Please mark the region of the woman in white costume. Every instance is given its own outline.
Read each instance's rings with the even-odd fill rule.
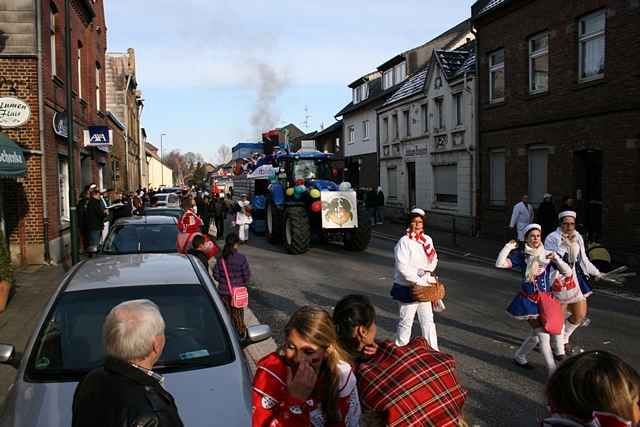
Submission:
[[[578,288],[578,292],[574,292],[575,296],[571,300],[561,301],[564,310],[568,310],[570,314],[565,323],[562,341],[554,345],[554,352],[558,359],[563,359],[565,354],[565,346],[574,332],[583,322],[587,313],[587,298],[593,293],[592,288],[588,282],[589,277],[601,278],[602,274],[588,259],[583,238],[575,229],[576,219],[576,211],[564,211],[559,213],[559,227],[547,237],[544,243],[545,249],[554,252],[567,263],[572,270],[573,285]]]
[[[391,295],[399,303],[399,320],[395,340],[396,346],[406,346],[410,341],[413,323],[417,313],[422,333],[433,349],[438,350],[437,334],[432,311],[441,311],[445,308],[441,300],[433,303],[426,301],[417,301],[412,295],[411,287],[414,285],[421,286],[435,285],[437,281],[433,274],[437,266],[438,258],[431,238],[424,233],[425,212],[421,209],[413,209],[410,214],[410,224],[406,234],[397,243],[394,250],[395,265],[394,282]]]
[[[570,275],[572,269],[553,252],[545,250],[541,238],[541,226],[537,224],[531,224],[524,229],[525,247],[519,250],[516,240],[509,241],[500,252],[496,262],[496,267],[504,269],[518,268],[523,272],[523,280],[520,286],[520,290],[507,308],[507,312],[516,319],[528,321],[532,331],[515,353],[514,362],[521,367],[531,369],[526,356],[539,342],[549,376],[555,371],[556,366],[551,347],[551,335],[545,331],[539,319],[539,312],[537,301],[540,293],[551,293],[553,281],[559,271],[564,275]]]
[[[252,217],[250,211],[250,203],[247,199],[247,194],[242,194],[240,199],[238,202],[239,209],[236,215],[235,221],[235,225],[238,226],[239,238],[242,243],[246,243],[249,238],[249,226],[252,222]]]

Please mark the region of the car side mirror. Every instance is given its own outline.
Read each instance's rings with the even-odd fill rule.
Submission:
[[[15,357],[15,348],[13,345],[5,344],[0,344],[0,363],[3,364],[8,364],[12,365]]]
[[[255,344],[264,341],[272,337],[272,331],[269,325],[261,324],[258,325],[248,326],[246,336],[242,341],[242,347],[246,347],[252,344]]]

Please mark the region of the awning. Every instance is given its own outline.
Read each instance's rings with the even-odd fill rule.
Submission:
[[[14,141],[10,139],[4,134],[0,132],[0,176],[5,177],[17,177],[25,175],[25,161],[23,151]]]

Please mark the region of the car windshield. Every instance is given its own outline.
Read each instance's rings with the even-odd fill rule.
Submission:
[[[146,209],[144,213],[146,217],[147,216],[170,216],[176,218],[180,218],[183,213],[183,209],[170,208],[168,209]]]
[[[325,179],[323,180],[331,179],[331,169],[326,159],[297,159],[294,163],[293,174],[295,179]]]
[[[176,252],[176,241],[178,230],[176,224],[159,224],[155,225],[145,224],[124,224],[115,226],[108,235],[101,252],[108,254],[156,253],[169,253]]]
[[[105,317],[114,306],[126,300],[149,299],[158,305],[165,322],[166,343],[162,355],[153,370],[163,373],[229,364],[235,359],[231,343],[220,313],[202,285],[189,285],[168,285],[125,287],[116,287],[64,293],[56,302],[39,333],[27,367],[26,376],[28,380],[51,382],[76,380],[92,369],[102,365],[105,356],[102,338],[102,328]]]

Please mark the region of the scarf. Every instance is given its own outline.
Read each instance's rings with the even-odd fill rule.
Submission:
[[[424,233],[420,232],[419,233],[411,232],[410,229],[407,229],[407,236],[412,240],[416,241],[422,245],[426,255],[429,262],[432,262],[436,254],[435,248],[429,243]]]
[[[526,280],[530,282],[534,282],[536,277],[540,274],[540,269],[544,268],[546,260],[546,252],[542,244],[537,247],[538,248],[533,248],[528,245],[525,245],[525,254],[531,256],[527,263],[527,267],[525,272],[525,276]]]
[[[571,235],[562,234],[561,239],[561,245],[564,245],[567,249],[568,262],[572,267],[576,263],[578,256],[580,252],[580,246],[576,235],[575,233]]]

